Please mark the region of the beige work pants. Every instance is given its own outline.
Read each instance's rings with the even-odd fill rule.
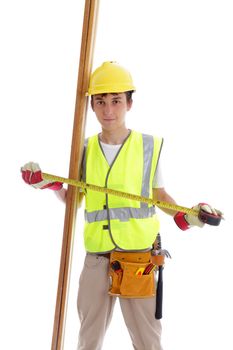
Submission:
[[[116,298],[108,295],[109,283],[108,271],[109,267],[109,259],[101,256],[87,254],[85,260],[83,270],[80,277],[78,299],[78,311],[81,325],[79,335],[78,350],[101,350],[105,333],[111,320]],[[135,350],[162,350],[161,341],[161,325],[160,321],[155,319],[155,298],[135,299],[131,299],[119,298],[121,310],[130,336]]]

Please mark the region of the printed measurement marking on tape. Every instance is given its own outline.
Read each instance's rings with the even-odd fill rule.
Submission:
[[[199,212],[193,209],[161,201],[133,194],[116,190],[95,185],[72,179],[61,177],[46,173],[42,173],[42,176],[44,180],[49,180],[49,181],[66,183],[66,184],[81,188],[104,193],[116,196],[123,198],[134,200],[150,204],[155,205],[161,208],[168,209],[175,211],[180,211],[184,213],[190,214],[194,216],[198,216]]]

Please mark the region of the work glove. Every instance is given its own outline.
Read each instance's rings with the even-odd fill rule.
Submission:
[[[190,214],[186,214],[181,212],[179,212],[174,216],[174,220],[178,227],[182,230],[186,230],[193,226],[202,227],[203,227],[206,221],[205,220],[205,216],[200,215],[196,216]],[[211,206],[205,203],[200,203],[192,208],[198,212],[203,211],[217,217],[218,217],[220,221],[223,215],[220,211],[215,209]]]
[[[38,164],[33,162],[29,162],[24,165],[21,169],[22,177],[25,182],[30,185],[37,189],[44,189],[46,188],[57,191],[63,188],[63,183],[59,182],[52,182],[48,180],[44,180],[42,177],[42,173],[40,168]]]

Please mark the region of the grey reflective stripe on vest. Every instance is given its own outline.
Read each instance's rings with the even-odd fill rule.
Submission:
[[[143,174],[142,185],[141,196],[149,198],[150,189],[149,187],[150,181],[150,177],[152,162],[153,153],[154,149],[154,140],[153,136],[149,135],[142,134],[143,142]],[[147,208],[149,204],[145,203],[141,203],[141,208]]]
[[[155,214],[155,209],[154,207],[150,207],[148,208],[109,208],[109,213],[106,209],[90,212],[85,211],[85,220],[89,223],[97,222],[106,220],[110,219],[111,220],[117,219],[121,221],[127,221],[131,218],[140,219],[151,217]]]
[[[83,154],[82,163],[82,181],[85,182],[86,182],[86,157],[87,149],[88,139],[85,139],[84,146]]]
[[[146,218],[150,217],[154,215],[156,211],[154,207],[148,207],[148,204],[141,201],[140,208],[109,208],[109,212],[110,218],[107,214],[107,210],[99,210],[91,212],[85,211],[85,220],[89,223],[111,219],[117,219],[121,221],[127,221],[131,218],[139,219]],[[143,142],[143,174],[142,183],[141,196],[148,198],[150,193],[150,177],[154,147],[154,140],[153,136],[149,135],[142,134]],[[82,169],[83,167],[83,173],[82,177],[83,181],[86,181],[86,151],[88,140],[88,138],[85,143],[85,151],[84,155]]]

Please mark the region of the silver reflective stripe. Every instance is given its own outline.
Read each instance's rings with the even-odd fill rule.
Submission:
[[[110,219],[111,220],[117,219],[124,222],[128,221],[130,218],[141,219],[151,217],[155,214],[155,209],[154,207],[144,208],[133,208],[127,207],[129,208],[110,208],[108,209],[109,213],[109,217],[106,209],[89,212],[85,211],[85,220],[89,223],[97,222],[98,221],[102,221]]]
[[[142,134],[143,142],[143,174],[142,185],[141,196],[147,197],[148,198],[149,197],[150,189],[149,184],[150,186],[150,177],[152,162],[154,147],[154,140],[153,136],[149,135]],[[147,208],[149,204],[145,203],[141,203],[141,208]]]
[[[154,140],[153,136],[144,134],[142,134],[143,142],[143,174],[142,183],[141,196],[148,197],[149,197],[150,190],[149,185],[150,181],[150,177],[152,162],[154,147]],[[86,138],[84,146],[84,151],[82,167],[82,179],[85,183],[86,179],[86,152],[88,141]],[[141,203],[142,208],[143,207],[148,207],[148,203]]]
[[[128,221],[130,218],[141,219],[150,217],[154,215],[156,211],[154,207],[149,207],[147,203],[140,202],[140,208],[108,208],[108,212],[106,209],[89,212],[85,211],[85,220],[89,223],[100,221],[115,219],[122,221]],[[143,172],[141,190],[141,196],[149,198],[150,190],[150,178],[154,148],[154,138],[150,135],[142,134],[143,146]],[[83,181],[86,181],[86,150],[88,142],[88,138],[85,143],[85,151],[83,161],[83,175],[82,177]]]
[[[86,157],[87,149],[88,139],[86,139],[84,143],[83,157],[82,160],[82,181],[85,182],[86,182],[86,169],[87,155]]]

